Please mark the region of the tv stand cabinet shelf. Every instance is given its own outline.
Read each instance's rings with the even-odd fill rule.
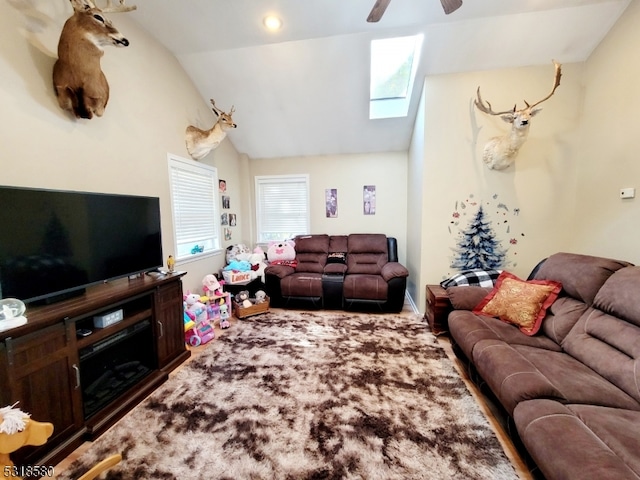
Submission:
[[[0,407],[19,402],[19,408],[31,414],[33,419],[54,423],[54,432],[45,445],[20,449],[12,458],[18,464],[55,465],[83,442],[97,437],[167,379],[170,372],[189,357],[190,352],[185,348],[183,318],[182,273],[157,277],[146,276],[133,279],[122,279],[88,288],[84,295],[50,305],[27,308],[27,325],[0,333]],[[94,328],[93,317],[108,314],[122,309],[122,320],[103,328]],[[93,332],[84,337],[79,332],[85,330]]]

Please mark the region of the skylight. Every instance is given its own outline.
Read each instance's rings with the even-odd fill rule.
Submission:
[[[407,115],[424,35],[420,35],[372,40],[371,45],[370,109],[370,119],[401,117]]]

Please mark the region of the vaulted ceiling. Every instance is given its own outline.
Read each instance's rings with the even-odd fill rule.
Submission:
[[[237,150],[254,158],[263,158],[408,150],[423,78],[427,75],[549,64],[552,58],[567,63],[585,61],[626,8],[631,0],[464,0],[463,6],[451,15],[445,15],[439,0],[392,0],[380,23],[365,22],[375,0],[127,0],[139,8],[130,14],[136,22],[174,53],[208,104],[211,97],[224,111],[235,105],[234,120],[239,127],[228,135]],[[404,118],[369,120],[369,64],[371,39],[424,33],[424,42],[408,116]],[[272,12],[283,20],[282,28],[273,34],[263,27],[263,18]]]

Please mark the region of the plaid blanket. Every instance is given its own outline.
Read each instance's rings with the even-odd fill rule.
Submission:
[[[487,270],[475,269],[462,272],[442,281],[440,284],[444,289],[453,286],[460,286],[465,285],[485,287],[493,287],[499,276],[502,271],[496,270]]]

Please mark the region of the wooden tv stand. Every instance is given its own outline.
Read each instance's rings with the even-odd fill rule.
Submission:
[[[54,432],[46,444],[40,447],[26,447],[11,455],[16,464],[55,465],[83,442],[97,437],[168,378],[168,373],[190,356],[184,341],[182,272],[155,277],[145,275],[131,279],[121,279],[88,288],[85,294],[52,305],[26,308],[27,324],[0,333],[0,407],[20,402],[17,407],[31,414],[32,419],[54,423]],[[103,328],[94,328],[94,317],[122,310],[122,320]],[[85,337],[77,332],[87,328],[93,332]]]

